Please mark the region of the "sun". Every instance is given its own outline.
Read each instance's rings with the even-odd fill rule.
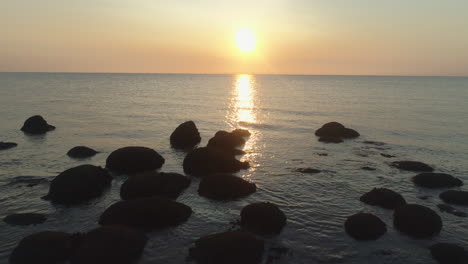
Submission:
[[[243,28],[245,29],[239,29],[235,34],[235,42],[239,50],[243,52],[251,52],[255,50],[256,42],[256,40],[255,35],[253,31],[247,28]]]

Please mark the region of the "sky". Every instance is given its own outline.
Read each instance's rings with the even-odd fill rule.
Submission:
[[[421,75],[468,76],[468,1],[462,0],[239,0],[233,1],[211,0],[176,0],[172,1],[150,0],[0,0],[0,72],[110,72],[173,73],[226,73],[348,75]],[[248,28],[254,33],[256,40],[255,51],[243,52],[236,47],[235,34],[238,30]]]

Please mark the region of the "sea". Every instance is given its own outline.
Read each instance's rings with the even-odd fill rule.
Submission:
[[[33,233],[48,230],[72,232],[85,232],[97,227],[99,216],[110,205],[120,200],[119,190],[126,177],[115,177],[110,188],[100,197],[82,205],[67,207],[53,204],[40,198],[48,192],[49,181],[64,170],[83,164],[105,166],[106,157],[116,149],[127,146],[144,146],[154,149],[167,160],[160,171],[183,173],[182,165],[186,152],[171,149],[169,135],[182,122],[193,120],[200,131],[203,147],[218,130],[248,129],[252,134],[243,149],[248,153],[238,158],[250,162],[251,168],[235,174],[256,184],[258,191],[248,197],[232,201],[218,202],[199,196],[197,191],[200,180],[191,176],[192,183],[177,200],[193,208],[193,215],[182,225],[148,233],[149,240],[139,263],[163,263],[167,264],[194,263],[188,256],[188,251],[199,237],[233,229],[243,207],[253,202],[265,201],[277,204],[287,217],[287,224],[280,235],[265,237],[266,245],[263,263],[336,263],[351,264],[374,263],[403,263],[426,264],[436,263],[432,258],[428,247],[438,242],[456,243],[468,249],[468,219],[439,211],[439,194],[446,189],[427,189],[415,186],[410,179],[417,173],[401,171],[388,165],[393,161],[402,160],[422,161],[434,167],[436,172],[448,173],[468,183],[468,77],[319,76],[281,75],[125,74],[52,73],[0,73],[0,141],[18,142],[18,147],[0,151],[0,218],[15,213],[35,212],[48,215],[45,223],[31,226],[11,226],[0,220],[0,263],[7,263],[10,253],[22,238]],[[415,240],[398,232],[393,226],[393,211],[361,203],[359,197],[376,187],[387,187],[403,195],[407,202],[426,206],[437,212],[443,220],[443,228],[440,234],[430,239]],[[356,241],[345,233],[344,224],[347,217],[359,212],[369,212],[381,218],[387,225],[388,232],[376,241]],[[359,132],[361,137],[339,144],[320,143],[313,132],[329,121],[336,121]],[[40,136],[25,135],[20,129],[26,119],[34,115],[42,115],[56,130]],[[66,154],[69,149],[80,145],[91,147],[101,152],[92,158],[81,160],[70,159]],[[34,179],[44,177],[46,181],[32,186],[20,183],[19,179]],[[315,168],[323,171],[316,174],[296,172],[301,168]],[[468,213],[468,207],[454,206],[458,211]],[[374,167],[375,171],[361,170],[363,166]],[[365,141],[382,142],[378,145],[365,144]],[[454,189],[468,190],[464,185]]]

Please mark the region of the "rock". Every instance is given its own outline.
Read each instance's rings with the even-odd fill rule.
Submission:
[[[90,148],[85,146],[77,146],[75,147],[74,147],[67,152],[67,155],[72,158],[78,158],[76,159],[85,158],[91,157],[98,153],[98,152],[93,149]]]
[[[249,137],[251,134],[248,130],[244,129],[236,129],[232,131],[231,134],[241,137]]]
[[[221,149],[221,150],[230,151],[245,144],[245,139],[237,134],[231,133],[224,131],[218,131],[213,138],[211,138],[208,142],[207,147],[213,147]]]
[[[328,154],[326,153],[315,153],[319,156],[328,156]]]
[[[262,235],[275,234],[280,233],[282,229],[286,223],[286,217],[284,213],[274,204],[267,202],[256,202],[258,203],[253,203],[246,206],[241,210],[241,225],[244,230],[257,234]]]
[[[43,134],[47,132],[55,129],[55,126],[49,125],[43,117],[39,115],[36,115],[29,118],[25,121],[23,126],[21,129],[23,132],[31,134]]]
[[[449,190],[444,192],[439,195],[440,199],[447,203],[459,205],[463,205],[468,206],[468,192],[466,191],[459,191],[453,190]]]
[[[123,264],[130,264],[135,263],[140,258],[147,241],[145,234],[136,230],[124,227],[117,226],[107,227],[108,226],[95,229],[83,235],[80,245],[79,245],[71,258],[71,264],[100,264],[104,263]]]
[[[76,167],[66,170],[53,179],[50,185],[48,194],[43,198],[47,200],[51,200],[52,202],[64,204],[75,204],[84,202],[101,195],[106,188],[110,185],[112,178],[106,170],[100,167],[92,165],[81,165]]]
[[[372,141],[363,141],[362,143],[370,145],[380,146],[384,146],[386,144],[382,142]]]
[[[0,142],[0,150],[4,150],[16,147],[17,145],[17,143],[9,142]]]
[[[443,204],[438,204],[437,206],[441,212],[445,212],[459,217],[467,217],[467,214],[463,212],[457,210],[453,207],[449,205]]]
[[[388,158],[392,158],[396,157],[396,156],[388,154],[383,153],[379,154],[383,157]]]
[[[382,236],[387,231],[386,224],[378,217],[368,213],[357,213],[347,218],[344,225],[347,233],[352,237],[357,240],[375,240]]]
[[[193,121],[186,121],[178,126],[170,136],[170,142],[172,147],[179,149],[188,149],[193,147],[200,143],[201,139],[198,129]]]
[[[117,173],[124,174],[129,174],[147,171],[155,170],[161,168],[165,161],[165,159],[154,150],[149,148],[143,147],[139,147],[131,146],[118,149],[114,151],[110,154],[106,160],[106,168]]]
[[[74,236],[63,232],[46,231],[37,233],[24,237],[13,251],[9,258],[10,264],[56,264],[65,262],[71,256],[74,246]]]
[[[415,161],[396,161],[391,163],[391,166],[395,167],[402,170],[412,171],[429,172],[433,171],[433,168],[426,164],[421,162]]]
[[[320,137],[321,138],[330,138],[349,139],[359,137],[360,135],[357,131],[345,127],[341,124],[337,122],[330,122],[325,124],[315,132],[315,135]],[[322,141],[325,142],[329,142],[327,141]],[[332,143],[336,143],[338,142],[334,142]]]
[[[175,173],[160,173],[152,171],[150,172],[145,172],[131,176],[122,185],[120,191],[120,195],[123,200],[128,200],[132,199],[156,196],[164,197],[172,199],[176,199],[184,189],[186,189],[190,184],[190,179],[183,175]]]
[[[394,225],[399,231],[408,235],[412,237],[420,239],[429,238],[441,232],[442,226],[442,221],[439,215],[431,209],[424,206],[413,204],[408,204],[397,208],[394,212]]]
[[[104,225],[121,225],[129,227],[147,229],[158,229],[178,225],[186,221],[192,213],[191,208],[181,203],[176,202],[169,199],[158,197],[152,197],[150,198],[143,198],[116,202],[104,211],[99,220],[99,224]]]
[[[33,225],[40,224],[46,221],[47,217],[43,214],[33,213],[21,213],[17,214],[12,214],[7,216],[3,219],[7,224],[12,225]]]
[[[441,264],[464,264],[468,263],[468,252],[461,246],[449,243],[437,243],[430,247],[430,250],[433,257],[436,260]]]
[[[190,174],[198,176],[201,176],[214,173],[234,173],[240,171],[241,169],[245,169],[249,168],[249,162],[241,162],[235,158],[231,155],[219,150],[215,148],[202,147],[191,151],[185,158],[183,162],[183,166],[185,174]]]
[[[49,182],[49,180],[45,178],[41,177],[31,176],[19,176],[15,177],[7,184],[12,185],[25,185],[28,187],[32,187],[37,185],[40,184]]]
[[[463,182],[460,180],[448,174],[440,173],[420,173],[412,178],[412,181],[417,185],[422,187],[431,188],[447,188],[451,187],[462,186]]]
[[[374,189],[360,197],[360,201],[361,201],[367,204],[379,206],[388,209],[395,209],[402,206],[406,204],[406,202],[403,196],[389,189],[385,188],[374,188]]]
[[[200,264],[250,264],[257,264],[261,263],[264,247],[264,242],[248,232],[231,231],[229,232],[219,233],[206,236],[199,239],[195,242],[195,246],[189,250],[189,255]]]
[[[365,166],[360,168],[363,170],[372,171],[373,171],[377,170],[376,169],[372,167]]]
[[[311,168],[299,168],[295,170],[298,172],[304,173],[308,173],[313,174],[319,173],[322,171],[317,169]]]
[[[198,191],[199,195],[212,199],[217,200],[231,200],[241,198],[250,195],[256,191],[256,185],[241,178],[233,175],[227,174],[211,174],[203,177],[200,183]]]
[[[323,136],[319,138],[319,142],[330,143],[340,143],[344,142],[341,138],[337,137]]]

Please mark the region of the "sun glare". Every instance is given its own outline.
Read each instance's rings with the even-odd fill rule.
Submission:
[[[235,37],[235,41],[237,46],[240,51],[245,52],[251,52],[255,50],[256,42],[255,35],[253,31],[249,29],[241,29],[236,32]]]

